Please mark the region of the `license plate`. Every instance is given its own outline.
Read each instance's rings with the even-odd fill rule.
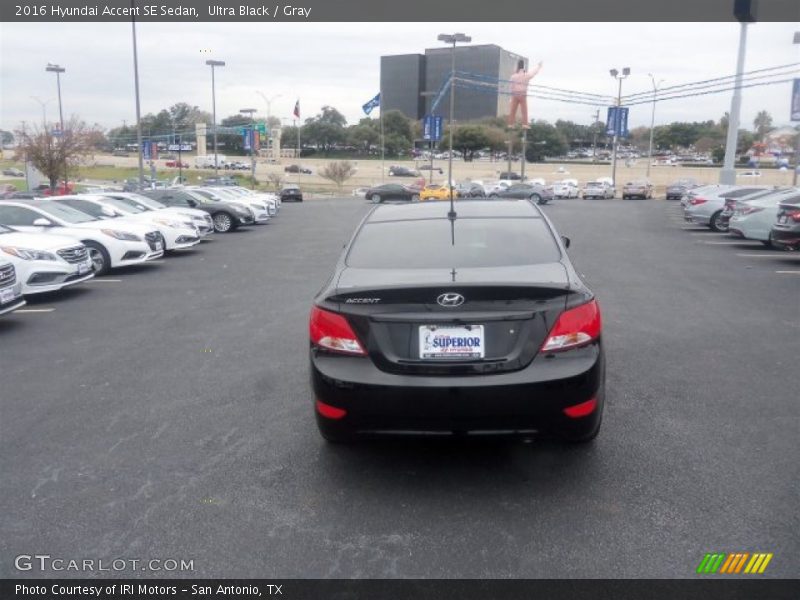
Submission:
[[[79,264],[78,267],[78,275],[82,275],[89,272],[90,267],[86,264]]]
[[[424,325],[419,328],[420,359],[475,359],[484,358],[485,354],[484,325],[458,326],[446,326]]]
[[[155,247],[155,251],[162,251],[163,249],[163,244],[160,242],[156,242]]]
[[[7,288],[9,289],[4,289],[0,290],[0,304],[5,304],[10,302],[14,300],[16,296],[12,288]]]
[[[782,215],[778,218],[778,222],[783,224],[788,222],[788,216],[786,215]]]

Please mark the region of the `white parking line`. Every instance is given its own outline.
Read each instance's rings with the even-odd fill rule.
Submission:
[[[795,274],[800,275],[800,270],[793,271],[781,270],[777,270],[779,271],[775,271],[775,273],[782,274]]]
[[[100,278],[95,277],[95,278],[86,281],[85,283],[93,283],[91,282],[100,283],[115,283],[122,282],[122,279]]]
[[[39,309],[21,309],[14,311],[16,314],[29,313],[49,313],[55,311],[55,308],[43,308]]]
[[[736,256],[746,257],[765,258],[800,258],[800,254],[794,255],[790,253],[737,253]]]
[[[716,241],[696,240],[695,243],[697,244],[714,245],[737,246],[743,245],[746,246],[753,246],[755,247],[761,244],[757,241],[744,240],[740,241]]]

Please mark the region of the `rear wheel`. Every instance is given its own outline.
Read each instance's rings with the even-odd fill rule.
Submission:
[[[382,201],[382,197],[379,195],[381,194],[374,194],[372,197],[372,201],[375,203],[381,203]]]
[[[233,226],[233,219],[230,214],[224,212],[220,212],[213,215],[214,230],[218,233],[223,233],[231,231],[234,227]]]
[[[546,202],[543,202],[542,197],[538,194],[533,194],[529,197],[531,201],[536,202],[536,204],[543,204]]]
[[[719,232],[724,232],[728,230],[728,225],[722,222],[722,210],[717,210],[712,216],[710,220],[710,227],[712,231]]]
[[[106,249],[99,243],[91,241],[83,241],[83,243],[87,248],[88,253],[93,265],[93,269],[96,275],[103,275],[107,273],[111,266],[110,261],[110,257]]]
[[[771,231],[769,235],[769,236],[768,240],[762,240],[762,243],[768,248],[775,248],[775,244],[773,242],[774,238],[773,236],[773,232]]]

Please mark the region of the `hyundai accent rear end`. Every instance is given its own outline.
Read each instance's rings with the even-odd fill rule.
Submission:
[[[457,204],[457,213],[448,217],[448,207],[440,204],[382,205],[370,211],[343,252],[332,277],[316,297],[310,318],[310,361],[316,416],[321,435],[331,441],[345,441],[361,435],[408,434],[522,435],[555,434],[578,442],[594,438],[599,430],[604,398],[605,369],[599,305],[570,263],[563,243],[547,218],[531,201],[477,201]]]

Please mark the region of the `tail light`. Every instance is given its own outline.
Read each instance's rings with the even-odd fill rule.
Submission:
[[[597,402],[596,398],[592,398],[585,402],[575,405],[563,409],[564,414],[571,418],[579,418],[587,416],[593,413],[597,406]]]
[[[364,356],[366,353],[348,322],[344,316],[314,306],[311,311],[309,326],[310,338],[313,344],[330,351],[346,354]]]
[[[557,352],[567,350],[588,344],[599,337],[602,327],[600,309],[595,299],[587,303],[563,312],[559,317],[541,348],[542,352]]]
[[[800,222],[800,210],[792,210],[787,213],[787,217],[792,219],[792,220],[796,222]]]
[[[690,204],[694,206],[702,204],[707,202],[707,199],[700,197],[694,197],[689,200],[689,204]]]

